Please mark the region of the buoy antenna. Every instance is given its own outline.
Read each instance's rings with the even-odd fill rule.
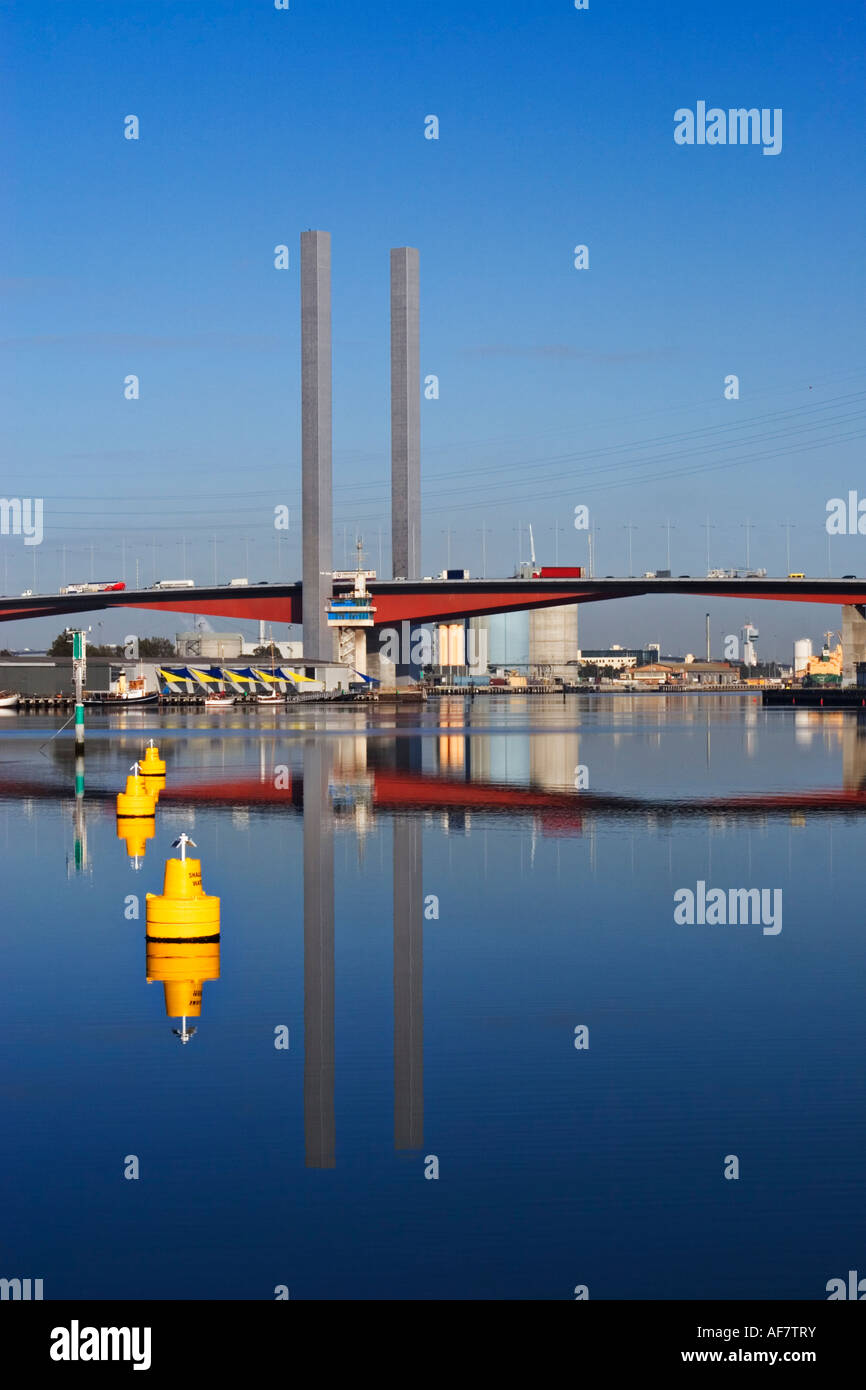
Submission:
[[[183,831],[178,839],[173,842],[172,847],[175,848],[180,847],[181,853],[181,860],[185,861],[186,846],[190,845],[193,847],[197,847],[196,843]]]

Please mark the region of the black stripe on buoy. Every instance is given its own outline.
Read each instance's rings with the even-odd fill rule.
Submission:
[[[191,937],[187,938],[177,937],[159,937],[148,935],[146,937],[146,942],[158,944],[202,944],[219,943],[221,934],[217,933],[215,935]]]

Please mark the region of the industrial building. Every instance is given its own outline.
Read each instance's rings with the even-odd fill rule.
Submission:
[[[582,663],[594,665],[600,668],[615,669],[624,667],[630,669],[647,666],[659,660],[659,648],[656,644],[643,649],[629,649],[615,645],[606,649],[584,649],[578,652],[578,660]]]
[[[637,667],[631,672],[629,678],[649,684],[661,682],[685,686],[690,685],[703,685],[712,686],[736,684],[740,681],[739,667],[728,662],[702,661],[683,661],[665,660]]]
[[[253,641],[239,633],[202,631],[196,630],[176,634],[175,645],[178,658],[201,660],[230,661],[253,655],[262,645],[270,648],[270,644],[263,636]],[[272,642],[275,657],[300,661],[303,656],[303,643],[294,641]]]
[[[23,696],[72,696],[74,692],[73,667],[72,656],[30,655],[0,658],[0,688],[11,689]],[[92,654],[87,654],[87,689],[93,691],[108,691],[112,680],[123,670],[128,677],[145,676],[147,691],[158,690],[157,670],[161,664],[158,660],[145,659],[140,662],[126,662],[121,658]]]

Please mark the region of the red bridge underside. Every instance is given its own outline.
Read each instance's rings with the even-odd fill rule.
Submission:
[[[534,607],[546,607],[645,596],[649,591],[637,588],[625,593],[569,590],[563,591],[544,588],[543,592],[528,591],[518,595],[512,592],[492,593],[484,591],[474,596],[467,592],[426,596],[422,594],[392,594],[375,596],[377,625],[392,625],[401,621],[419,622],[454,619],[511,611],[521,611]],[[750,592],[749,597],[757,599],[841,605],[866,602],[866,595],[853,597],[850,593],[804,594],[782,591]],[[685,596],[743,598],[742,591],[732,593],[718,588],[682,590]]]
[[[798,583],[762,589],[760,581],[753,585],[743,584],[731,589],[716,584],[667,584],[663,587],[646,587],[639,582],[625,580],[607,584],[588,582],[585,588],[579,582],[563,587],[529,581],[519,585],[512,581],[500,590],[487,583],[407,585],[405,591],[390,582],[382,592],[374,582],[370,588],[376,612],[376,627],[391,626],[404,621],[417,623],[454,620],[494,613],[643,596],[649,593],[689,595],[706,598],[741,598],[831,605],[866,604],[866,581],[842,590],[815,587],[808,593]],[[122,608],[296,624],[303,622],[301,585],[283,585],[281,593],[257,591],[255,587],[236,592],[215,594],[213,590],[153,593],[111,593],[63,598],[50,595],[12,602],[0,598],[0,622],[26,618],[69,615],[87,611]]]

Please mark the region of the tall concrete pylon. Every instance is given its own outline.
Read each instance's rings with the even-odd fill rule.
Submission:
[[[301,334],[302,376],[301,380],[303,579],[303,648],[305,657],[332,660],[333,637],[327,625],[326,606],[332,595],[332,554],[333,532],[332,497],[332,411],[330,234],[322,231],[301,232]]]
[[[416,579],[421,577],[420,419],[419,253],[416,248],[402,247],[390,250],[391,363],[392,571],[394,578]]]

